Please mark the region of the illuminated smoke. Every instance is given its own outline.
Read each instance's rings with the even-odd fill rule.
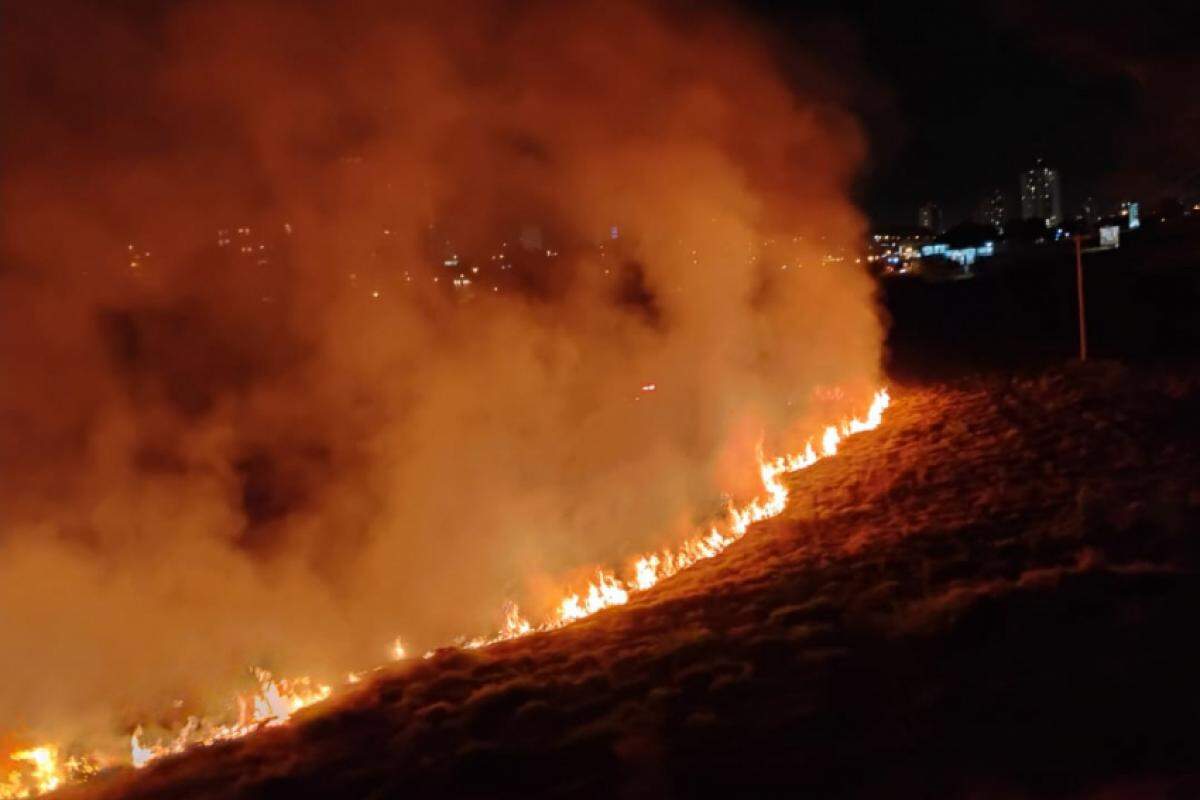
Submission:
[[[795,95],[751,29],[721,16],[680,19],[650,7],[619,3],[443,4],[321,13],[308,4],[185,4],[139,17],[94,4],[10,7],[4,30],[5,133],[0,392],[0,635],[0,718],[59,741],[96,730],[122,742],[139,722],[168,729],[245,684],[247,665],[331,676],[385,661],[398,633],[411,653],[496,625],[506,599],[545,613],[573,571],[661,547],[725,511],[724,491],[757,491],[757,452],[790,452],[814,422],[865,407],[876,384],[880,334],[869,281],[854,261],[861,222],[847,195],[862,149],[854,123],[820,97]]]

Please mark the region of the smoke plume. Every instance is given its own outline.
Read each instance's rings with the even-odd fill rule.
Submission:
[[[0,425],[0,726],[74,735],[87,724],[116,736],[151,715],[212,705],[242,685],[248,665],[331,676],[381,662],[397,634],[415,651],[495,628],[503,601],[518,598],[534,618],[575,570],[665,545],[722,509],[722,492],[754,493],[757,446],[779,453],[844,402],[860,411],[876,380],[881,334],[869,280],[854,258],[863,223],[847,194],[863,151],[856,124],[820,95],[798,95],[754,30],[720,13],[681,17],[669,8],[610,2],[505,2],[321,5],[314,3],[10,4],[5,8]]]

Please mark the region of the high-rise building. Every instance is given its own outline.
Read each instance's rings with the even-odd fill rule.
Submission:
[[[1080,209],[1080,217],[1086,225],[1090,227],[1095,225],[1099,218],[1097,203],[1093,197],[1088,196],[1083,203]]]
[[[1125,220],[1128,229],[1133,230],[1140,227],[1140,203],[1133,201],[1121,202],[1120,214]]]
[[[1023,219],[1041,219],[1048,228],[1058,227],[1063,221],[1060,177],[1058,171],[1049,168],[1039,159],[1034,168],[1022,173],[1020,177],[1020,190],[1021,214]]]
[[[1005,222],[1007,218],[1007,203],[1003,192],[998,188],[986,194],[979,203],[975,216],[975,221],[982,225],[988,225],[996,229],[998,233],[1003,234]]]
[[[921,227],[929,230],[936,234],[944,232],[942,213],[940,208],[935,202],[928,202],[918,207],[917,224]]]

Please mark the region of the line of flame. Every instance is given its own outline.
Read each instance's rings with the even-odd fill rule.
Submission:
[[[259,690],[248,695],[238,695],[237,702],[239,712],[237,722],[222,725],[208,723],[196,717],[190,717],[184,727],[174,738],[153,743],[142,742],[143,731],[140,725],[131,736],[131,763],[139,768],[157,758],[182,752],[195,745],[209,746],[217,742],[243,737],[261,728],[284,724],[297,711],[325,700],[332,694],[332,686],[313,683],[308,677],[292,679],[276,679],[267,670],[255,669],[254,673],[259,685]]]
[[[460,647],[475,649],[545,631],[557,629],[611,607],[624,605],[634,596],[704,559],[712,558],[743,537],[753,524],[778,516],[787,508],[788,493],[781,476],[810,467],[823,458],[835,455],[844,438],[879,427],[891,399],[886,389],[878,390],[864,418],[851,418],[824,430],[818,449],[811,439],[801,452],[768,460],[760,456],[760,476],[766,493],[739,508],[729,504],[726,521],[674,547],[640,556],[631,564],[629,578],[623,581],[610,570],[599,568],[584,591],[564,595],[551,618],[535,626],[521,615],[515,602],[505,605],[503,626],[495,634],[461,641]],[[192,716],[175,737],[151,743],[141,740],[144,734],[140,725],[130,737],[131,763],[137,768],[164,756],[180,753],[190,748],[240,738],[262,728],[284,724],[298,710],[321,702],[332,694],[331,686],[313,683],[309,678],[277,679],[265,670],[255,669],[259,691],[237,697],[238,721],[219,725]],[[0,800],[32,797],[93,776],[103,763],[95,757],[73,757],[61,762],[57,745],[43,745],[10,754],[8,759],[28,765],[0,780]],[[394,661],[406,657],[402,642],[397,638],[390,647]],[[349,673],[347,684],[359,683],[364,673]]]
[[[503,626],[495,634],[463,641],[460,646],[472,649],[518,638],[532,633],[556,629],[589,616],[603,609],[626,604],[633,595],[646,591],[666,579],[702,560],[714,557],[745,535],[753,524],[778,516],[787,508],[788,492],[781,479],[783,475],[805,469],[822,459],[836,454],[841,443],[846,437],[878,428],[891,400],[886,388],[876,392],[864,418],[851,418],[826,428],[820,438],[819,450],[809,441],[801,452],[768,460],[760,457],[760,478],[767,493],[739,508],[730,504],[724,525],[716,525],[675,547],[640,556],[633,562],[628,579],[622,580],[609,570],[600,568],[582,592],[568,594],[561,599],[552,618],[536,626],[521,616],[515,603],[507,604]]]

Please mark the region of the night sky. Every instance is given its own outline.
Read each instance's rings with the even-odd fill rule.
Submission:
[[[705,7],[730,8],[746,14],[766,33],[790,77],[810,95],[816,82],[836,106],[849,107],[867,130],[869,157],[856,192],[873,224],[913,224],[917,206],[930,199],[942,205],[948,225],[969,216],[985,193],[998,188],[1005,192],[1010,209],[1016,207],[1018,174],[1040,157],[1061,171],[1065,213],[1074,214],[1086,197],[1093,195],[1103,209],[1130,198],[1151,207],[1164,197],[1193,198],[1200,191],[1200,27],[1189,16],[1190,3],[1085,2],[1078,0],[1047,4],[1032,0],[935,3],[840,2],[836,0],[712,0],[701,5],[680,0],[660,0],[670,14],[685,22]],[[106,8],[136,25],[152,27],[173,4],[158,0],[125,0],[113,4],[82,0],[76,6]],[[62,30],[59,37],[69,41],[79,31]]]
[[[860,186],[860,198],[874,224],[913,224],[917,205],[931,199],[944,205],[948,225],[967,217],[985,191],[1000,187],[1015,206],[1018,174],[1040,156],[1061,170],[1065,212],[1072,214],[1089,194],[1103,205],[1130,198],[1153,204],[1164,196],[1195,195],[1200,174],[1200,75],[1195,22],[1188,22],[1184,4],[1106,3],[965,3],[933,4],[858,2],[785,3],[756,0],[742,4],[776,32],[786,60],[792,48],[812,54],[833,68],[831,80],[850,78],[849,103],[866,125],[871,148],[870,162]]]

